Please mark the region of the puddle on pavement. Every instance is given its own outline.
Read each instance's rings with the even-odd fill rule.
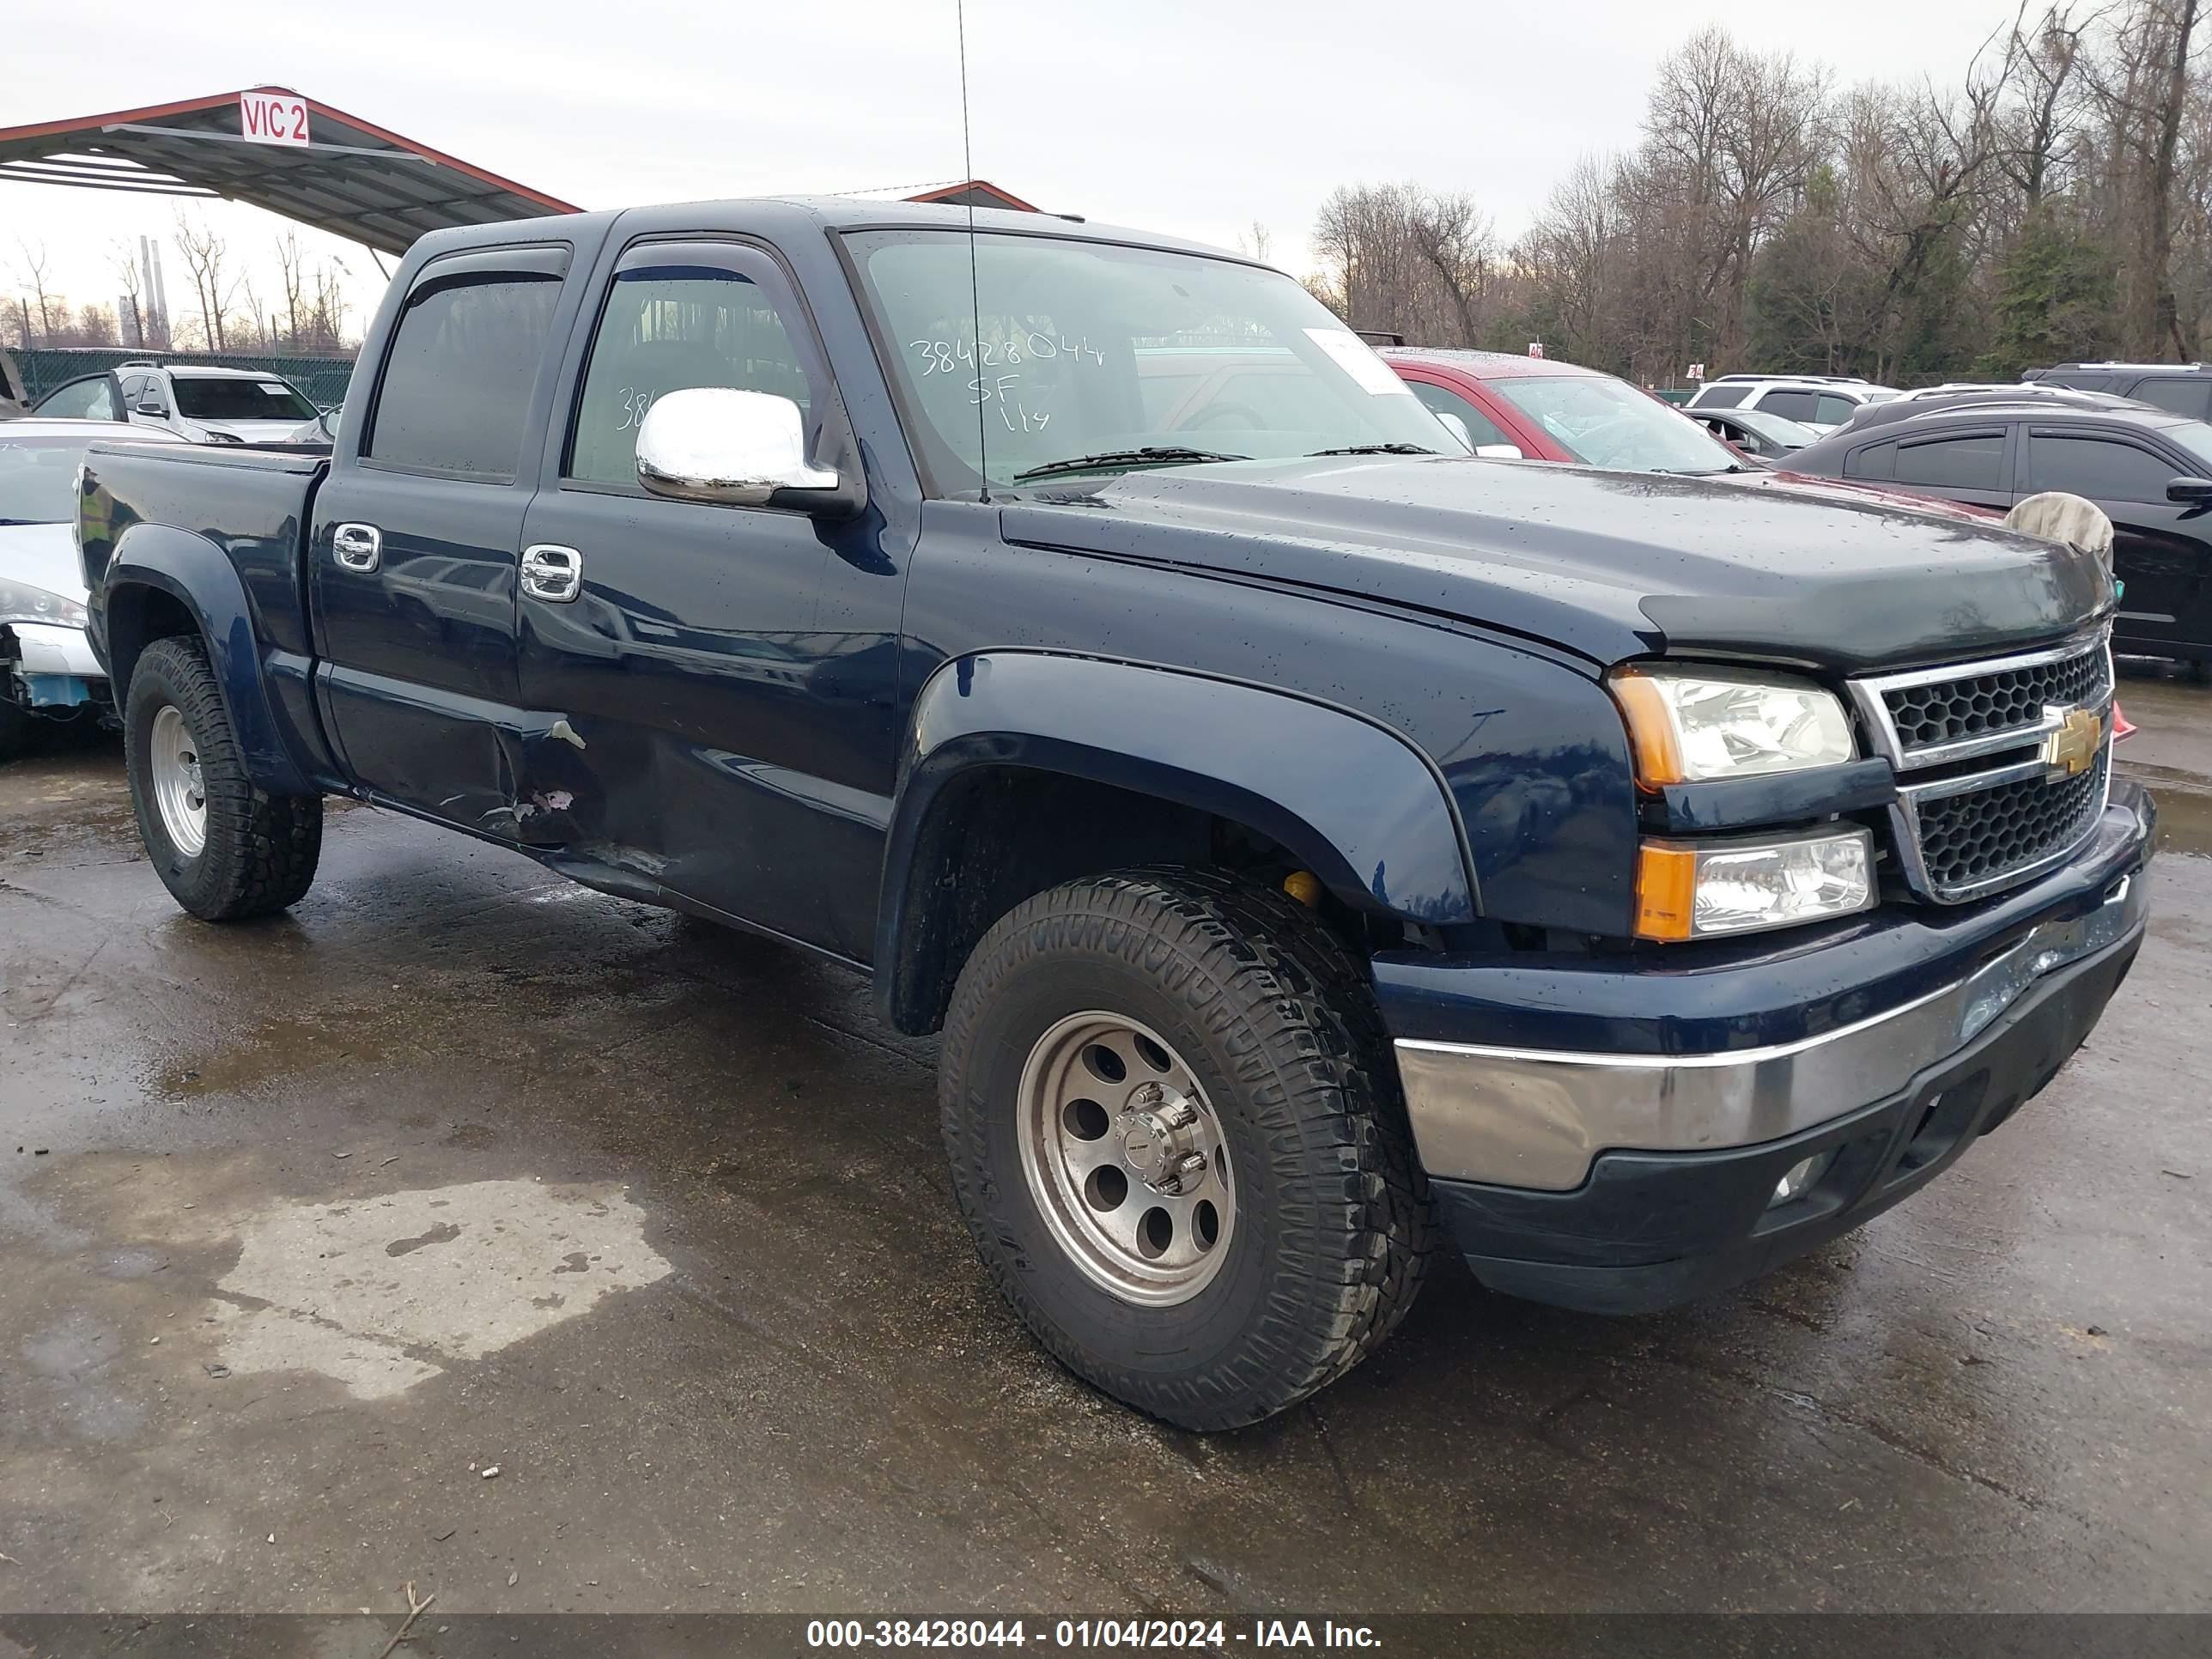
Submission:
[[[2146,786],[2154,796],[2159,811],[2159,853],[2202,857],[2212,856],[2212,780],[2181,769],[2131,762],[2124,767],[2124,775]]]
[[[249,1090],[319,1066],[340,1061],[362,1067],[383,1062],[392,1048],[384,1030],[368,1018],[356,1018],[330,1021],[279,1016],[210,1051],[175,1060],[158,1069],[153,1080],[155,1090],[166,1097],[182,1098]]]
[[[240,1255],[220,1282],[213,1316],[222,1362],[234,1372],[310,1370],[334,1378],[359,1399],[389,1397],[442,1373],[441,1360],[478,1358],[587,1311],[603,1297],[656,1282],[673,1270],[643,1239],[643,1213],[617,1190],[603,1186],[550,1186],[532,1180],[493,1180],[324,1204],[286,1204],[247,1218],[240,1224]]]

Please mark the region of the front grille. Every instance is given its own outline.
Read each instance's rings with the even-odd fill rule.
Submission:
[[[2087,771],[2050,782],[2040,774],[1974,790],[1913,800],[1906,816],[1917,835],[1921,865],[1932,896],[1941,900],[1959,901],[2024,876],[2069,851],[2091,831],[2106,803],[2109,747]]]
[[[2107,730],[2114,684],[2108,641],[2101,629],[2059,647],[1950,666],[1856,678],[1849,688],[1870,743],[1898,769],[1900,799],[1893,820],[1900,870],[1915,894],[1942,903],[1962,903],[2027,879],[2063,860],[2093,831],[2108,796],[2109,737],[2089,765],[2069,776],[2058,763],[2081,763],[2067,717],[2079,710],[2097,714]]]
[[[2077,707],[2098,704],[2112,686],[2108,658],[2100,641],[2091,643],[2068,658],[1970,672],[1924,684],[1890,686],[1881,693],[1903,757],[1908,762],[1917,752],[1973,739],[2018,732],[2025,738],[2041,726],[2045,705]]]

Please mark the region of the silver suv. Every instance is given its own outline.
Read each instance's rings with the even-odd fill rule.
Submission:
[[[1704,384],[1686,406],[1692,410],[1721,408],[1755,410],[1782,416],[1825,434],[1842,425],[1862,405],[1887,401],[1900,395],[1898,390],[1856,377],[1812,375],[1790,376],[1740,374],[1725,375]]]
[[[198,444],[329,441],[326,430],[319,440],[312,434],[321,420],[315,405],[292,383],[274,372],[197,365],[163,365],[149,361],[136,361],[64,383],[40,398],[32,412],[45,416],[118,421],[158,428]]]

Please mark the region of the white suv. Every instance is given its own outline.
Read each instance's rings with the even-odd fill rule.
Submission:
[[[271,443],[330,441],[326,428],[319,438],[305,430],[320,423],[318,409],[280,374],[207,365],[162,364],[140,359],[73,380],[44,395],[31,412],[51,418],[106,419],[163,429],[196,443]]]
[[[1754,409],[1790,419],[1825,434],[1840,426],[1862,405],[1888,401],[1901,395],[1898,389],[1873,384],[1854,376],[1729,374],[1705,383],[1686,407],[1692,410],[1717,408]]]

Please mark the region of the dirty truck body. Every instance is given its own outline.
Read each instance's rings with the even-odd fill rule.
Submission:
[[[185,908],[215,921],[268,912],[307,891],[326,795],[348,795],[510,847],[588,886],[762,932],[869,971],[890,1024],[943,1035],[941,1099],[955,1187],[993,1277],[1050,1351],[1117,1397],[1200,1429],[1256,1420],[1340,1376],[1387,1334],[1446,1244],[1497,1290],[1601,1312],[1654,1310],[1736,1283],[1857,1224],[1933,1177],[2045,1085],[2094,1024],[2142,940],[2151,805],[2110,769],[2109,579],[2070,550],[1902,513],[1700,482],[1468,458],[1370,354],[1285,278],[1222,255],[1030,215],[977,214],[921,207],[763,202],[637,210],[430,235],[409,254],[369,334],[334,453],[95,453],[82,492],[94,633],[125,708],[134,797],[154,865]],[[714,445],[767,412],[798,435],[776,465]]]

